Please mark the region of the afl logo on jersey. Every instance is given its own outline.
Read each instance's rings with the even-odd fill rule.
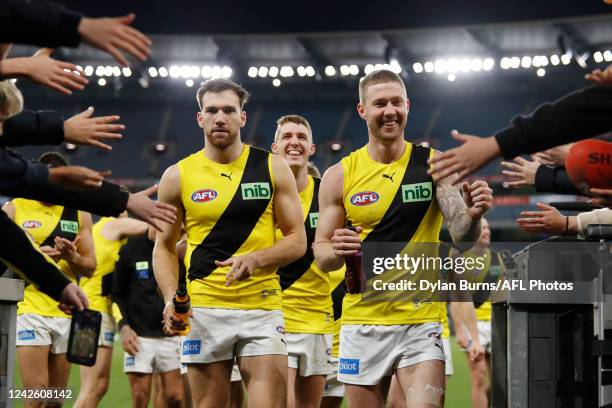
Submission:
[[[34,220],[29,220],[31,221],[26,221],[21,225],[25,228],[30,229],[38,228],[42,226],[42,223],[38,221]]]
[[[358,206],[365,206],[373,204],[379,200],[379,194],[373,191],[366,191],[364,192],[360,192],[353,195],[350,200],[351,204]]]
[[[192,201],[198,203],[202,203],[211,201],[215,199],[218,195],[216,191],[211,189],[202,189],[204,190],[199,190],[193,193],[191,197]]]

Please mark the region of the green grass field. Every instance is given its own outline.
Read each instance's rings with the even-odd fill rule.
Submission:
[[[470,378],[465,356],[458,348],[453,337],[451,341],[453,352],[454,375],[449,379],[447,389],[446,406],[454,408],[470,408]],[[116,408],[121,407],[128,407],[130,403],[130,391],[127,376],[122,372],[123,362],[123,353],[120,343],[116,343],[114,348],[113,359],[109,390],[99,406],[102,407]],[[73,390],[74,399],[78,393],[79,385],[79,371],[78,366],[73,366],[71,372],[68,387]],[[18,367],[16,367],[16,374],[15,389],[21,389],[21,379]],[[13,405],[16,407],[23,407],[23,404],[18,401]],[[70,407],[74,404],[70,401],[66,401],[65,407]]]

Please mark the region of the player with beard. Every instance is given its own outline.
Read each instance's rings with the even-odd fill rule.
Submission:
[[[293,262],[305,253],[306,243],[302,211],[294,178],[286,162],[278,156],[242,143],[239,130],[247,123],[244,105],[249,95],[241,86],[227,79],[212,79],[203,83],[197,94],[200,110],[197,114],[197,120],[204,133],[204,149],[187,157],[169,168],[162,177],[158,194],[160,201],[174,204],[178,209],[177,221],[158,234],[154,252],[154,271],[166,303],[164,318],[167,328],[177,333],[185,326],[174,310],[172,300],[177,288],[178,271],[176,249],[181,223],[185,224],[188,245],[185,260],[189,281],[188,287],[193,315],[189,334],[183,338],[181,362],[188,366],[188,374],[194,407],[226,407],[229,402],[232,365],[235,357],[247,388],[249,403],[254,406],[281,407],[286,406],[287,350],[281,306],[281,290],[276,273],[279,266]],[[276,225],[282,230],[283,238],[276,240]]]
[[[447,222],[448,229],[454,242],[476,243],[481,231],[480,217],[490,208],[492,199],[491,190],[484,181],[462,184],[461,190],[446,182],[437,184],[427,173],[427,161],[435,152],[431,149],[408,142],[404,138],[409,105],[404,84],[400,76],[388,70],[378,70],[367,75],[360,80],[358,114],[366,121],[369,137],[367,145],[344,158],[325,173],[320,188],[320,219],[314,246],[317,263],[323,271],[333,271],[342,267],[346,256],[354,256],[361,248],[361,243],[401,243],[405,246],[415,243],[438,243],[443,219]],[[362,299],[362,294],[346,294],[343,302],[342,323],[340,338],[339,380],[345,383],[349,407],[383,407],[390,377],[395,372],[405,397],[406,405],[412,408],[443,407],[445,386],[443,345],[441,339],[441,302],[415,304],[411,300],[373,302]],[[347,221],[355,227],[356,231],[345,228]],[[369,270],[365,276],[372,276]]]
[[[288,387],[287,401],[288,407],[319,408],[327,376],[333,369],[330,358],[333,337],[332,314],[332,306],[328,274],[320,270],[315,263],[312,249],[318,218],[318,195],[320,179],[308,175],[308,159],[316,150],[310,125],[306,119],[298,115],[286,115],[278,119],[274,142],[271,147],[273,152],[286,160],[295,178],[303,211],[303,220],[307,238],[307,250],[305,255],[290,264],[281,267],[278,272],[282,291],[282,301],[289,358]],[[277,236],[282,237],[281,231],[277,229]]]

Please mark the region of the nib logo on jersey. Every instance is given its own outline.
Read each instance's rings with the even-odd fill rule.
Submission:
[[[184,340],[182,346],[182,355],[191,355],[200,354],[201,352],[201,340]]]
[[[354,194],[350,199],[351,204],[357,206],[365,206],[370,205],[376,203],[379,199],[379,194],[373,191],[367,191],[363,192],[359,192]]]
[[[402,201],[405,203],[412,202],[431,201],[433,194],[433,188],[431,182],[426,182],[422,183],[419,183],[403,185],[401,186],[402,192]]]
[[[338,372],[341,374],[354,375],[358,375],[360,372],[360,361],[361,360],[357,359],[339,358]]]
[[[268,182],[262,182],[258,183],[245,183],[241,184],[242,200],[268,199],[272,198],[271,197],[271,190],[270,186]]]

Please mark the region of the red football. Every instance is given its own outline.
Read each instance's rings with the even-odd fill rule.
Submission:
[[[565,161],[566,169],[570,178],[577,188],[587,194],[589,188],[601,188],[608,189],[612,188],[612,143],[600,140],[589,139],[575,143],[570,149]]]

